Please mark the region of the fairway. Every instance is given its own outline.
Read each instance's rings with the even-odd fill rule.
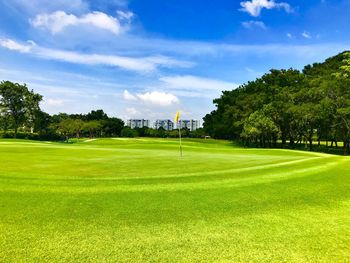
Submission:
[[[114,139],[83,140],[73,144],[4,140],[0,141],[0,262],[253,262],[350,262],[350,157],[307,152],[273,149],[246,149],[237,147],[227,141],[185,139],[183,144],[184,156],[180,159],[178,141],[170,139]]]

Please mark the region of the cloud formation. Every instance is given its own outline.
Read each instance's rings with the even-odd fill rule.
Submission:
[[[289,13],[293,11],[292,7],[287,3],[283,2],[278,3],[274,0],[252,0],[250,1],[245,1],[240,3],[240,4],[242,8],[240,9],[241,11],[249,13],[251,16],[258,17],[263,9],[282,9]]]
[[[182,67],[186,68],[194,66],[192,62],[177,60],[169,57],[163,56],[135,57],[120,56],[114,55],[87,54],[76,52],[44,48],[34,44],[31,40],[28,44],[22,44],[10,39],[0,39],[0,46],[14,51],[18,51],[22,53],[28,53],[44,59],[61,61],[87,65],[100,65],[116,67],[126,70],[133,71],[141,73],[145,73],[154,71],[160,67],[170,68],[173,67]]]
[[[160,106],[164,107],[171,106],[180,102],[178,98],[178,97],[171,93],[155,91],[142,93],[138,93],[134,95],[129,92],[129,91],[125,90],[123,94],[123,98],[128,101],[138,101],[144,103],[148,105]]]
[[[154,91],[152,92],[147,92],[143,94],[137,94],[137,97],[143,102],[147,104],[151,104],[159,106],[170,106],[174,104],[178,104],[179,103],[179,99],[174,95],[170,93]]]
[[[264,22],[260,21],[255,21],[251,20],[251,21],[242,22],[242,26],[248,29],[259,28],[265,30],[267,29],[266,24],[265,26]]]
[[[124,90],[123,94],[123,98],[126,100],[131,101],[136,101],[137,99],[137,97],[131,94],[129,91],[125,90]]]
[[[310,39],[312,38],[311,34],[308,32],[304,31],[301,35],[305,38]]]
[[[50,106],[59,107],[64,105],[64,100],[60,99],[53,99],[49,98],[49,99],[44,100],[44,102],[43,102],[45,105]]]
[[[68,0],[70,1],[64,0],[32,0],[28,1],[20,0],[13,0],[9,1],[5,1],[5,4],[11,6],[17,10],[22,14],[35,15],[39,13],[56,11],[57,10],[64,10],[67,12],[75,12],[73,13],[87,12],[89,9],[89,3],[84,0]]]
[[[29,44],[22,44],[10,39],[0,39],[0,46],[1,46],[10,50],[22,52],[20,53],[29,53],[35,45],[35,43],[31,41],[28,41]]]
[[[237,87],[237,84],[213,79],[205,78],[189,75],[185,75],[183,76],[180,75],[176,76],[169,76],[161,77],[160,80],[164,83],[167,88],[185,90],[204,92],[209,91],[216,91],[231,90]]]
[[[49,14],[43,13],[38,15],[33,19],[30,20],[31,25],[38,28],[42,28],[54,34],[60,33],[66,28],[72,26],[93,26],[93,27],[109,31],[116,35],[120,35],[124,30],[123,25],[120,20],[123,20],[123,23],[129,24],[129,23],[133,16],[133,13],[129,12],[118,11],[118,17],[120,18],[110,16],[102,12],[95,11],[93,12],[87,13],[81,16],[76,16],[72,14],[69,14],[64,11],[57,11]]]

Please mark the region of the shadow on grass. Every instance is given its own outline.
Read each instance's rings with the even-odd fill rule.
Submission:
[[[265,146],[267,147],[262,147],[258,144],[251,143],[247,145],[246,143],[238,141],[231,141],[230,145],[233,147],[247,148],[262,149],[285,149],[302,151],[315,152],[324,153],[342,156],[346,155],[345,153],[345,149],[344,147],[340,147],[334,146],[332,147],[324,145],[320,145],[314,144],[311,150],[310,149],[309,145],[305,144],[295,144],[292,146],[288,143],[284,145],[280,142],[278,142],[275,146],[271,147]]]

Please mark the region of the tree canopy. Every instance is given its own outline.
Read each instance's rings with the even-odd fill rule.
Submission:
[[[247,82],[234,90],[223,92],[221,97],[214,100],[216,109],[204,117],[204,130],[215,138],[236,139],[244,142],[248,145],[252,143],[263,146],[274,146],[279,140],[284,147],[288,142],[292,146],[306,140],[311,150],[316,139],[319,145],[323,141],[335,143],[339,140],[343,142],[346,153],[349,153],[350,127],[350,52],[344,52],[323,62],[305,66],[302,71],[292,69],[272,70],[256,80]]]

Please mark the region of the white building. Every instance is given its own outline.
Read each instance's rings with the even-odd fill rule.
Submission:
[[[197,120],[179,120],[177,128],[181,128],[179,129],[186,128],[190,130],[190,131],[194,131],[198,129],[199,127],[199,121]]]
[[[137,128],[150,127],[150,122],[149,120],[139,119],[131,119],[127,121],[127,126],[133,129]]]
[[[158,129],[162,127],[163,128],[168,131],[170,131],[174,129],[174,123],[170,120],[156,120],[155,124],[154,125],[155,129]]]

